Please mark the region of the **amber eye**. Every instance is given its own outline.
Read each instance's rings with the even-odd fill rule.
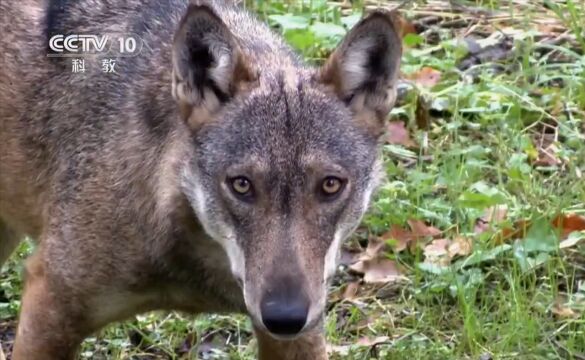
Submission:
[[[252,186],[251,187],[251,182],[245,177],[237,177],[233,179],[232,178],[231,183],[232,188],[237,194],[244,195],[250,193]]]
[[[341,179],[334,177],[328,177],[323,180],[322,186],[322,190],[325,195],[334,195],[338,193],[341,189],[343,184]]]

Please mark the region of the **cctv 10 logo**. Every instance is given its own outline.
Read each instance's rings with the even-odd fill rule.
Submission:
[[[49,40],[50,57],[78,57],[92,55],[127,56],[135,56],[139,54],[143,46],[143,41],[137,36],[132,34],[116,35],[118,34],[111,35],[76,34],[66,35],[58,34],[52,36]]]

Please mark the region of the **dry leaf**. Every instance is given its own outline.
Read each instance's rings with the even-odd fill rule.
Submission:
[[[386,247],[386,243],[383,240],[375,238],[369,238],[367,247],[364,253],[363,252],[358,260],[367,260],[376,258],[383,253]]]
[[[544,34],[552,34],[556,35],[565,31],[565,29],[562,25],[551,23],[544,23],[536,22],[534,25],[536,30]]]
[[[359,283],[357,282],[350,282],[346,286],[342,296],[343,301],[344,300],[351,300],[356,299],[359,288]]]
[[[350,347],[352,346],[348,345],[337,345],[327,344],[326,349],[327,353],[330,354],[337,354],[341,356],[345,356],[349,355]]]
[[[557,146],[552,144],[545,148],[538,148],[538,158],[535,160],[534,165],[541,166],[550,166],[559,165],[563,162],[556,156],[559,150]]]
[[[508,227],[504,228],[495,236],[494,240],[496,244],[501,244],[508,240],[518,238],[523,238],[526,236],[529,226],[530,228],[531,222],[523,219],[515,222],[513,227]]]
[[[466,256],[472,253],[472,244],[471,239],[461,236],[456,236],[453,241],[449,244],[447,249],[449,258],[452,258],[456,256]]]
[[[403,121],[391,121],[387,123],[386,139],[385,137],[387,143],[395,145],[402,145],[406,147],[416,147],[416,143],[411,139],[408,129],[407,130]]]
[[[485,210],[483,218],[486,222],[491,223],[498,223],[504,221],[506,217],[507,213],[508,210],[507,205],[495,205],[497,206],[490,207]]]
[[[357,341],[357,345],[370,347],[373,346],[379,345],[379,344],[388,342],[391,339],[387,336],[379,336],[374,338],[365,336],[361,338]]]
[[[430,67],[423,67],[418,71],[410,75],[409,78],[415,83],[420,86],[429,88],[434,86],[440,81],[441,77],[441,72],[437,70]]]
[[[435,237],[441,234],[440,230],[434,227],[426,225],[422,220],[411,219],[407,221],[411,229],[414,236],[417,237]]]
[[[556,228],[560,230],[561,239],[566,239],[570,233],[577,231],[585,231],[585,217],[575,214],[561,214],[552,221],[552,225]]]
[[[560,318],[574,318],[578,316],[578,315],[574,310],[569,307],[565,305],[564,301],[561,299],[557,299],[551,310],[551,312]]]
[[[497,205],[492,207],[487,208],[481,218],[477,219],[476,224],[474,230],[475,234],[481,234],[491,229],[491,225],[499,223],[506,219],[507,211],[508,210],[506,205]]]
[[[585,239],[585,232],[575,232],[575,236],[570,236],[570,235],[564,240],[560,242],[559,247],[561,249],[569,248],[574,246]]]
[[[474,233],[478,235],[490,230],[491,228],[489,222],[484,221],[482,218],[478,218],[480,219],[477,219],[474,229]]]
[[[424,248],[424,254],[425,258],[424,262],[443,266],[449,264],[451,259],[449,256],[448,248],[452,242],[447,239],[437,239],[434,240]]]
[[[451,241],[448,239],[438,239],[434,240],[424,248],[424,255],[427,257],[440,257],[448,255],[448,248],[451,244]]]
[[[579,231],[585,231],[585,216],[574,214],[562,214],[551,220],[551,225],[560,231],[560,240],[566,239],[572,232]],[[529,220],[522,219],[515,222],[513,227],[504,228],[500,233],[496,235],[495,243],[500,244],[507,240],[518,238],[522,238],[526,236],[527,231],[531,224]],[[567,247],[566,243],[563,247]]]
[[[380,238],[385,241],[391,240],[395,241],[393,248],[394,251],[398,253],[406,249],[410,245],[415,245],[416,241],[415,242],[416,238],[412,232],[403,228],[403,227],[397,225],[393,225],[388,232],[384,233]]]
[[[535,145],[538,151],[538,155],[536,160],[534,161],[534,165],[541,166],[552,166],[561,164],[562,162],[557,155],[559,150],[555,143],[557,136],[557,128],[550,125],[546,125],[542,133],[536,134],[534,139]],[[552,129],[554,132],[544,132]]]
[[[351,270],[364,275],[364,282],[369,283],[385,283],[397,280],[403,278],[402,274],[397,265],[393,260],[385,259],[371,259],[369,260],[363,260],[359,261],[350,267]]]

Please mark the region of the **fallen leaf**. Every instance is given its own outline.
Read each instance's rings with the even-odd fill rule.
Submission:
[[[447,249],[449,258],[452,258],[456,256],[466,256],[472,253],[472,244],[471,239],[467,238],[463,236],[456,236],[453,241],[449,244]]]
[[[414,245],[416,242],[416,238],[412,232],[403,228],[403,227],[396,225],[392,225],[389,231],[388,231],[381,236],[381,239],[385,242],[391,240],[394,242],[393,246],[393,250],[398,253],[403,251],[410,245]]]
[[[498,223],[504,221],[506,217],[508,209],[506,204],[501,204],[501,205],[497,205],[490,207],[485,210],[484,215],[483,217],[486,222],[491,223]]]
[[[407,77],[418,85],[424,87],[431,88],[439,82],[441,78],[441,72],[437,70],[430,67],[424,67]]]
[[[379,344],[388,342],[390,338],[388,336],[368,337],[366,336],[359,339],[356,344],[360,346],[364,346],[369,347],[379,345]]]
[[[585,216],[574,214],[561,214],[554,218],[550,223],[550,225],[559,232],[559,240],[568,240],[569,235],[575,232],[585,231]],[[522,219],[515,222],[513,226],[504,228],[495,238],[496,243],[500,244],[507,240],[519,238],[526,238],[528,230],[532,224],[533,221]],[[563,246],[566,247],[572,246],[573,241],[577,242],[579,241],[572,237],[571,241],[565,242]]]
[[[557,146],[552,144],[545,148],[538,148],[538,158],[534,161],[534,165],[541,166],[552,166],[559,165],[563,162],[556,156],[559,150]]]
[[[385,283],[397,280],[403,278],[402,274],[395,261],[387,259],[372,259],[368,260],[363,260],[359,261],[350,267],[351,270],[364,275],[364,282],[369,283]]]
[[[553,166],[561,164],[563,162],[557,157],[559,150],[555,143],[557,135],[557,128],[550,125],[544,126],[543,133],[536,134],[534,138],[535,146],[538,152],[536,160],[534,161],[534,165],[541,166]],[[553,129],[553,132],[544,132],[548,129],[549,130]]]
[[[344,300],[351,300],[356,299],[359,288],[359,283],[357,282],[350,282],[346,286],[342,296],[343,301]]]
[[[336,354],[341,356],[345,356],[349,355],[349,350],[350,352],[351,345],[337,345],[327,344],[326,349],[327,353],[330,354]]]
[[[536,30],[544,34],[551,34],[558,35],[558,33],[562,33],[564,30],[564,28],[558,24],[550,23],[544,23],[536,22],[534,25]]]
[[[407,221],[411,229],[414,236],[417,237],[434,237],[440,235],[442,232],[438,229],[434,227],[426,225],[423,221],[415,219],[411,219]]]
[[[525,237],[530,226],[531,222],[527,220],[521,219],[514,223],[513,227],[508,227],[504,228],[495,236],[494,240],[496,244],[501,244],[509,240],[517,238],[521,238]]]
[[[523,238],[522,243],[523,250],[527,253],[536,252],[552,252],[558,250],[559,244],[559,238],[557,233],[549,220],[545,218],[541,217],[533,220],[531,225],[526,234]]]
[[[416,147],[416,143],[411,139],[408,129],[407,130],[403,121],[391,121],[387,123],[386,132],[386,142],[390,144],[397,145],[402,145],[406,147]]]
[[[367,246],[365,252],[360,256],[359,260],[365,260],[372,259],[376,258],[383,253],[386,247],[386,243],[382,239],[374,238],[369,238]]]
[[[507,206],[503,204],[489,207],[485,210],[483,215],[477,220],[475,225],[474,232],[476,234],[481,234],[491,229],[491,225],[499,223],[506,219],[507,211]]]
[[[423,252],[425,256],[425,263],[429,264],[440,265],[447,265],[451,262],[451,258],[449,256],[449,251],[448,249],[451,244],[451,240],[447,239],[436,239],[426,246],[425,247]]]
[[[447,239],[436,239],[429,244],[425,246],[424,250],[424,254],[426,258],[439,258],[448,255],[448,248],[451,244],[451,241]]]
[[[574,318],[578,316],[578,315],[574,310],[567,306],[561,301],[556,301],[554,305],[551,310],[551,312],[555,315],[560,318]]]
[[[585,231],[575,231],[568,235],[567,239],[566,239],[560,242],[559,247],[561,249],[569,248],[574,246],[583,240],[585,240]]]
[[[490,224],[481,218],[478,218],[474,227],[474,233],[479,235],[480,234],[484,233],[490,230],[491,228]]]
[[[561,214],[552,221],[552,225],[557,229],[561,230],[560,235],[562,239],[566,239],[572,232],[579,231],[585,231],[585,217],[575,214]]]

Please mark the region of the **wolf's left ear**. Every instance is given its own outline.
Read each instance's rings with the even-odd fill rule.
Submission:
[[[172,54],[173,68],[172,96],[179,102],[182,114],[193,128],[212,117],[215,113],[241,89],[243,83],[252,81],[253,75],[251,70],[244,58],[233,35],[213,9],[208,6],[195,3],[188,6],[186,13],[180,23],[174,38]]]
[[[402,51],[401,40],[398,29],[398,20],[393,13],[382,11],[376,11],[363,18],[347,35],[338,48],[334,51],[321,70],[320,81],[325,84],[332,87],[339,98],[348,104],[357,120],[364,123],[371,131],[378,133],[382,132],[384,120],[394,104],[396,96],[396,84]]]

